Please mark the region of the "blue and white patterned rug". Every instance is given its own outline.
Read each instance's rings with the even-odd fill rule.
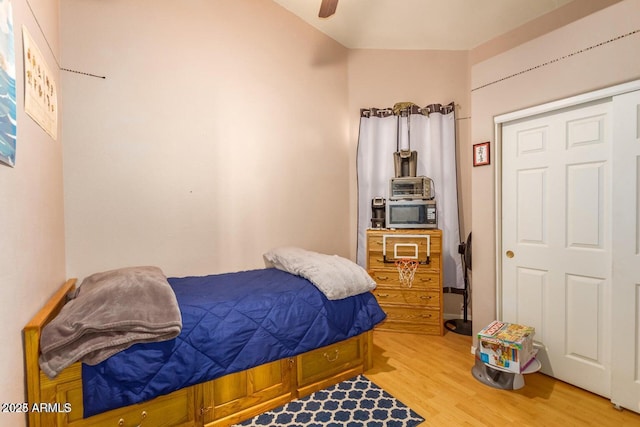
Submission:
[[[237,426],[339,427],[413,427],[424,421],[422,417],[362,375],[356,377],[289,403],[236,425]]]

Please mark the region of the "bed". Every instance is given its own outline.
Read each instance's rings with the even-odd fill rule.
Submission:
[[[180,306],[182,329],[176,338],[155,342],[136,343],[93,365],[78,361],[62,367],[53,378],[42,367],[42,330],[60,318],[66,304],[69,308],[69,296],[77,292],[75,279],[68,280],[25,327],[24,338],[30,426],[228,426],[363,372],[371,367],[372,328],[386,317],[369,291],[345,297],[341,295],[329,298],[313,280],[314,268],[298,268],[292,273],[276,259],[271,259],[265,269],[205,276],[167,279]],[[149,365],[152,371],[143,373],[144,386],[139,387],[140,378],[122,378]],[[190,351],[179,355],[164,373],[160,367],[184,346]],[[246,317],[249,324],[259,326],[247,332],[240,323]],[[234,352],[219,356],[222,347],[232,347]],[[198,328],[205,333],[204,339],[193,331]],[[148,386],[149,377],[154,379],[156,385]]]

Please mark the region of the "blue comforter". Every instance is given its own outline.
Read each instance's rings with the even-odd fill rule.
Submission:
[[[84,413],[87,417],[109,410],[141,402],[179,389],[262,364],[301,353],[355,336],[371,329],[386,317],[370,292],[339,300],[329,301],[315,286],[305,279],[276,269],[263,269],[201,277],[170,278],[169,282],[175,293],[182,315],[183,327],[179,337],[165,342],[137,344],[94,366],[82,365]]]

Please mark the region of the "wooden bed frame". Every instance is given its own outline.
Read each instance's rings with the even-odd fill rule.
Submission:
[[[66,302],[68,293],[76,288],[76,279],[70,279],[56,292],[46,304],[24,328],[25,365],[29,408],[29,427],[84,427],[123,426],[184,427],[201,426],[208,427],[229,426],[298,398],[362,373],[372,366],[372,330],[352,338],[290,358],[283,359],[182,389],[149,401],[102,413],[86,419],[83,418],[81,364],[77,362],[64,370],[54,379],[50,379],[41,370],[38,362],[41,329],[57,315]]]

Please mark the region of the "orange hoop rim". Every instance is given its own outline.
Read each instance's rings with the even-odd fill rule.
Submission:
[[[419,261],[415,259],[411,258],[399,258],[394,261],[394,262],[396,266],[402,266],[402,267],[410,265],[411,267],[419,265]]]

